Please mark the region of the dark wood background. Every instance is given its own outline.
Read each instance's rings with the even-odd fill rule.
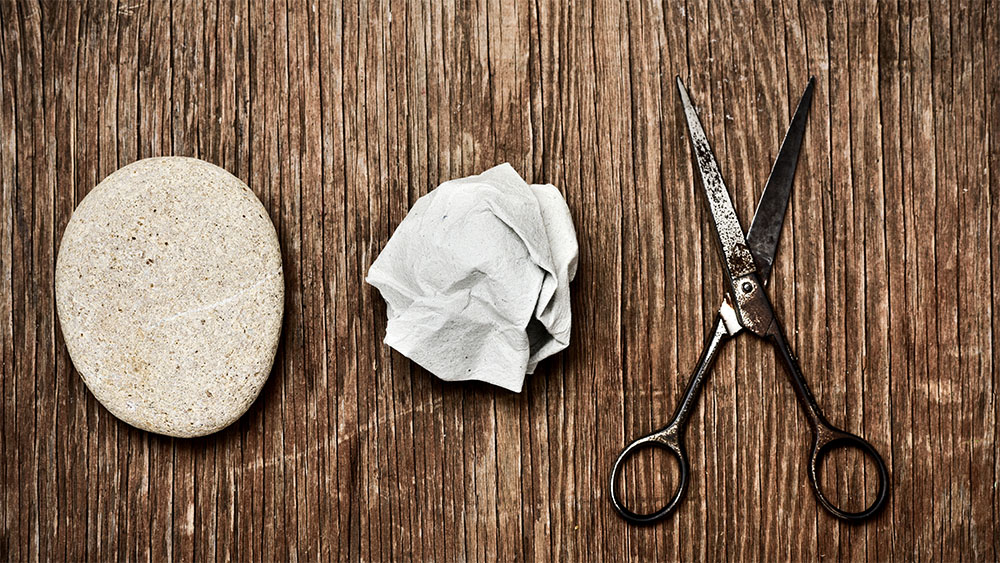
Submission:
[[[336,3],[298,0],[270,3],[215,1],[19,2],[0,1],[0,188],[0,359],[0,555],[9,560],[228,559],[613,560],[628,559],[909,560],[996,559],[1000,553],[997,437],[1000,255],[998,5],[979,2],[627,2]],[[138,431],[114,419],[95,401],[71,366],[54,311],[53,270],[60,237],[74,207],[105,175],[139,158],[170,154],[196,156],[225,167],[248,183],[272,214],[285,255],[286,320],[274,371],[256,404],[237,424],[210,438],[175,440]],[[572,346],[529,377],[521,395],[478,384],[443,384],[382,344],[386,307],[362,276],[414,200],[442,181],[478,172],[507,160],[529,181],[554,183],[565,194],[579,234],[580,270],[574,285]],[[833,422],[870,439],[891,466],[893,487],[890,507],[865,527],[842,525],[818,508],[805,477],[807,429],[771,349],[747,336],[726,348],[709,382],[687,437],[694,468],[687,500],[669,522],[650,528],[629,528],[611,510],[606,489],[610,463],[627,440],[666,422],[697,356],[721,293],[721,273],[692,171],[673,75],[683,76],[697,102],[744,222],[748,221],[795,103],[810,74],[819,81],[770,293],[820,402]],[[849,465],[828,470],[826,481],[848,505],[873,486],[870,469],[853,456],[838,457]],[[653,479],[663,460],[646,458],[630,470],[628,483],[665,497],[672,477]]]

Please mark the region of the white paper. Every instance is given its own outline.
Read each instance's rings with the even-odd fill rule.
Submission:
[[[398,227],[369,270],[366,281],[380,291],[387,304],[388,320],[385,343],[446,381],[482,380],[516,392],[521,390],[526,373],[532,373],[541,360],[569,346],[571,319],[569,283],[576,274],[578,248],[569,208],[554,185],[528,185],[506,162],[479,175],[446,182],[418,200]]]

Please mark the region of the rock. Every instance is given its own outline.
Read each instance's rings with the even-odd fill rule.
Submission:
[[[97,400],[118,418],[141,429],[177,437],[202,436],[219,430],[238,419],[252,404],[270,373],[280,335],[284,288],[280,250],[275,229],[260,201],[242,181],[217,166],[192,158],[166,157],[145,159],[125,166],[106,178],[84,198],[71,217],[61,241],[55,272],[56,304],[62,331],[72,362]]]

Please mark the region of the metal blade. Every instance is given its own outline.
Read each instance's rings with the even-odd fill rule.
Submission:
[[[734,285],[736,279],[756,272],[754,259],[746,243],[743,231],[704,131],[686,90],[678,75],[676,80],[687,121],[688,129],[709,207],[711,217],[722,253],[724,267],[727,276],[726,285],[729,292],[735,296]]]
[[[769,178],[757,206],[746,240],[756,263],[758,274],[763,282],[767,283],[776,252],[796,169],[813,92],[815,79],[811,77],[801,97],[772,168]]]

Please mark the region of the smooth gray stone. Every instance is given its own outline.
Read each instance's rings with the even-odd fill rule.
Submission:
[[[112,173],[84,198],[70,219],[62,239],[55,272],[56,304],[64,338],[72,360],[93,395],[114,415],[137,428],[177,437],[201,436],[220,430],[240,417],[254,401],[271,371],[281,329],[284,287],[280,250],[275,230],[261,202],[242,181],[221,168],[194,158],[166,157],[141,160]]]

